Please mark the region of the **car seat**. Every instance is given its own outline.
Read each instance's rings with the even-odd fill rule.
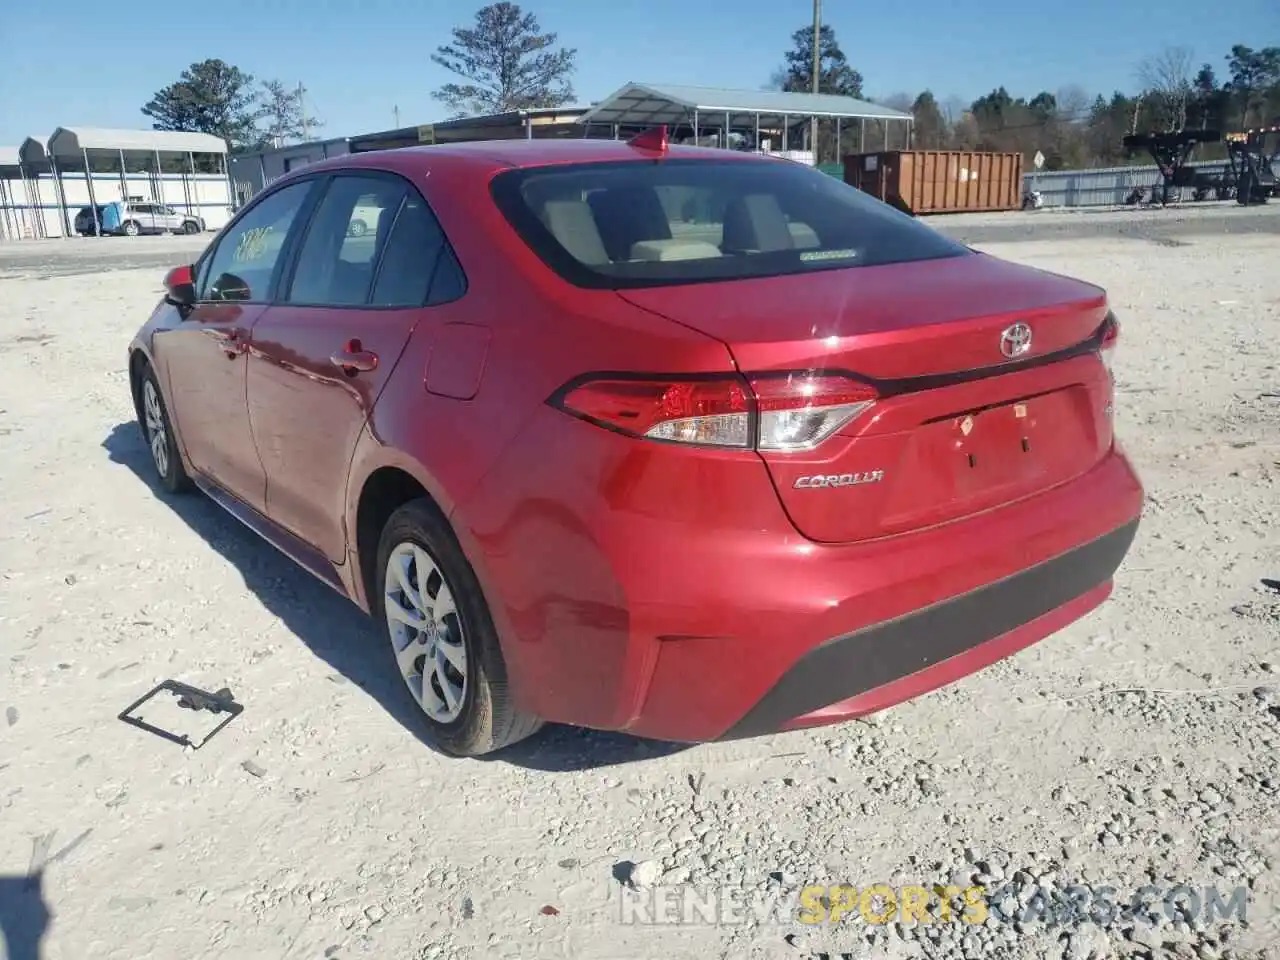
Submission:
[[[633,246],[642,241],[671,239],[672,235],[669,222],[662,204],[655,190],[645,186],[627,186],[603,189],[589,194],[587,200],[606,253],[611,261],[626,261],[631,259]]]
[[[732,199],[726,207],[721,249],[726,253],[769,252],[794,249],[795,244],[788,222],[775,196],[771,194],[754,194]]]

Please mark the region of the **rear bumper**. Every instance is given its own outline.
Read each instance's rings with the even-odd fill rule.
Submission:
[[[723,562],[739,569],[736,606],[703,600],[720,629],[713,635],[691,636],[688,626],[694,591],[668,597],[661,616],[651,606],[641,621],[633,617],[630,645],[653,652],[635,714],[619,725],[636,734],[663,739],[695,741],[746,737],[845,720],[880,710],[956,680],[1051,635],[1092,610],[1110,594],[1113,575],[1131,546],[1139,522],[1143,491],[1127,459],[1116,449],[1089,474],[1044,494],[953,524],[873,543],[778,550],[766,564],[727,555]]]
[[[941,686],[1035,642],[1101,603],[1109,593],[1111,578],[1131,546],[1138,524],[1136,520],[1101,537],[1004,579],[899,618],[834,637],[805,653],[723,737],[727,739],[747,737],[790,728],[836,722],[879,710]]]
[[[523,708],[549,721],[630,732],[658,739],[699,742],[827,723],[878,710],[961,677],[1065,627],[1107,598],[1113,573],[1132,542],[1144,496],[1139,480],[1117,445],[1086,473],[1058,487],[957,521],[880,539],[841,544],[819,543],[800,536],[780,505],[767,472],[756,457],[662,449],[660,456],[622,437],[555,415],[540,419],[512,448],[517,470],[494,469],[459,512],[465,547],[482,582],[503,646],[512,691]],[[859,509],[858,487],[842,495],[843,509]]]

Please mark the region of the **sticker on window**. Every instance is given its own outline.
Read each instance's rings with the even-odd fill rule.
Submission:
[[[266,251],[267,241],[274,229],[272,225],[248,230],[242,234],[238,242],[233,258],[234,262],[241,263],[256,260],[263,256]]]

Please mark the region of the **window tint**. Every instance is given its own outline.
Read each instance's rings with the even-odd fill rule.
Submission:
[[[367,302],[379,251],[386,240],[407,189],[403,182],[389,178],[342,175],[334,178],[317,208],[301,248],[287,300],[295,303],[325,305],[362,305]]]
[[[669,160],[659,163],[608,162],[511,171],[494,178],[494,201],[529,246],[552,268],[579,286],[616,288],[804,273],[815,270],[879,265],[969,254],[967,249],[866,194],[808,166],[776,160]]]
[[[201,284],[201,300],[264,300],[268,295],[272,276],[288,233],[311,187],[310,181],[290,185],[265,198],[254,207],[224,235],[202,271]]]
[[[371,302],[379,306],[424,306],[444,240],[442,231],[421,197],[414,192],[410,192],[395,221],[386,241]]]

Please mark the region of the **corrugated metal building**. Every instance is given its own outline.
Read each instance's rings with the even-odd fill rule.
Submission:
[[[381,131],[348,138],[321,141],[233,156],[230,161],[236,204],[242,204],[273,180],[304,164],[347,153],[482,140],[565,138],[622,138],[665,123],[676,141],[762,150],[789,156],[807,154],[812,163],[811,121],[817,117],[830,125],[837,136],[857,129],[860,148],[867,145],[867,121],[877,123],[882,133],[872,145],[888,147],[891,127],[896,131],[893,140],[908,144],[912,115],[866,101],[837,96],[653,84],[629,83],[593,105],[521,110]]]
[[[203,219],[210,230],[218,229],[230,218],[232,207],[226,160],[227,144],[217,137],[199,133],[106,129],[83,127],[58,127],[50,137],[28,137],[19,147],[0,148],[0,239],[21,239],[72,236],[74,217],[80,208],[128,199],[164,204]]]
[[[577,122],[587,108],[582,106],[518,111],[400,128],[350,137],[311,142],[235,155],[230,158],[230,170],[236,204],[241,205],[275,179],[304,165],[344,154],[451,142],[557,136],[583,136],[583,127]]]

